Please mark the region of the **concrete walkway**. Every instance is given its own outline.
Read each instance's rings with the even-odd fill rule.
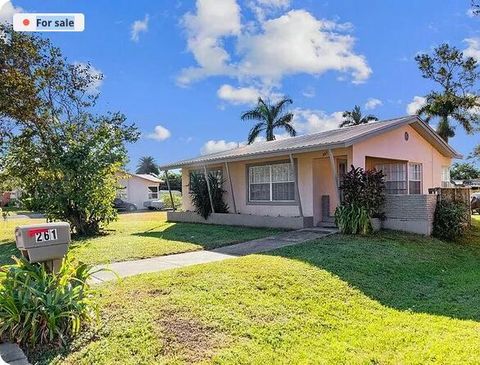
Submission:
[[[7,343],[0,343],[0,365],[6,364],[13,365],[30,365],[24,353],[17,344]]]
[[[126,277],[145,273],[161,271],[195,265],[214,262],[252,254],[264,252],[321,238],[337,233],[337,229],[317,228],[312,228],[282,233],[276,236],[272,236],[223,247],[208,251],[204,250],[163,256],[130,261],[111,263],[113,264],[95,266],[95,269],[105,268],[113,271],[105,271],[93,275],[92,283],[99,283],[116,279],[119,277]]]

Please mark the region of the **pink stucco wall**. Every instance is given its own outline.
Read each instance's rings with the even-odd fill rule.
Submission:
[[[428,193],[428,188],[441,186],[441,176],[442,166],[451,166],[451,158],[442,155],[410,126],[405,126],[369,139],[354,145],[353,148],[353,165],[370,168],[373,168],[366,163],[368,157],[401,160],[410,162],[421,163],[423,167],[423,194]],[[409,134],[408,142],[405,138],[405,131]]]
[[[430,187],[441,186],[441,167],[451,165],[451,159],[443,156],[414,130],[409,125],[371,138],[348,148],[333,150],[336,165],[339,159],[346,159],[348,168],[351,164],[369,168],[368,163],[372,157],[401,160],[422,163],[424,172],[423,181],[423,190],[425,194]],[[330,195],[330,212],[332,216],[338,202],[335,183],[327,151],[293,154],[297,166],[300,195],[304,216],[314,216],[314,224],[321,220],[321,195]],[[280,157],[228,163],[235,197],[237,213],[270,216],[299,216],[299,209],[296,203],[285,205],[263,204],[259,205],[249,204],[247,200],[247,165],[261,162],[288,161],[289,157],[285,155]],[[182,171],[183,191],[183,210],[194,210],[188,193],[189,171],[185,167]],[[227,180],[224,188],[227,190],[226,199],[230,207],[230,211],[233,212],[233,202],[229,184]],[[224,177],[227,176],[224,163],[216,166],[222,167]],[[405,142],[404,133],[409,132],[409,140]]]

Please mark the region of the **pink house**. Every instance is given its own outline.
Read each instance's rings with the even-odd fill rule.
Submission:
[[[449,169],[453,158],[461,158],[460,154],[440,138],[432,128],[415,115],[399,118],[268,142],[260,142],[230,150],[160,166],[162,170],[181,168],[183,185],[183,212],[171,212],[169,220],[261,226],[274,226],[294,228],[332,224],[334,211],[341,199],[341,193],[338,188],[344,173],[351,166],[382,170],[386,176],[387,198],[387,216],[392,228],[403,229],[426,234],[430,233],[429,225],[434,207],[433,198],[428,196],[428,188],[450,185]],[[225,178],[226,200],[232,214],[212,214],[207,222],[190,212],[194,211],[189,194],[189,176],[192,171],[216,171]],[[417,217],[402,206],[411,207],[417,205],[414,211],[421,216]],[[425,224],[418,224],[422,219],[426,219]],[[406,224],[409,219],[414,222]]]

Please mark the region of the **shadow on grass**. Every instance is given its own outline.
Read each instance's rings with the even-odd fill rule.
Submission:
[[[432,238],[396,232],[384,232],[367,237],[359,237],[338,235],[304,244],[284,248],[268,254],[302,261],[327,271],[345,281],[371,298],[386,306],[402,310],[446,316],[459,319],[480,320],[480,228],[472,236],[479,241],[471,241],[467,244],[448,243]]]
[[[181,223],[176,223],[171,226],[161,231],[149,231],[131,234],[135,236],[157,238],[161,240],[177,241],[194,244],[202,246],[206,250],[233,244],[277,234],[284,230],[264,228],[253,228],[233,226]]]

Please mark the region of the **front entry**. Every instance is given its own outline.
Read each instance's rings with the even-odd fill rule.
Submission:
[[[335,180],[335,174],[332,170],[329,158],[323,158],[315,159],[313,166],[313,181],[314,193],[313,191],[314,205],[313,209],[314,213],[314,224],[317,225],[334,224],[334,214],[336,206],[339,204],[337,196],[340,195],[340,200],[342,200],[342,193],[337,194],[337,186],[340,186],[347,171],[347,160],[346,156],[335,156],[336,178]]]

